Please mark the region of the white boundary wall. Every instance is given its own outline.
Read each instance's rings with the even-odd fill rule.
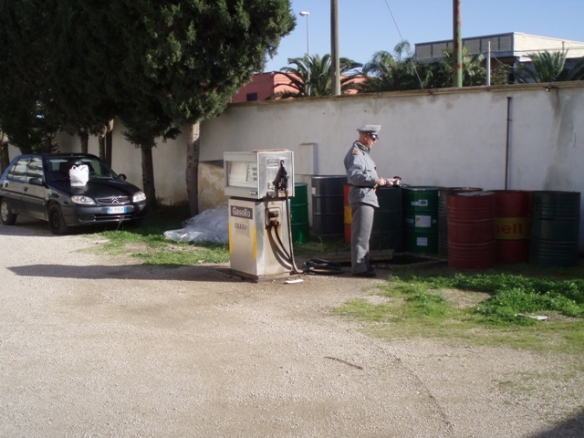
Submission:
[[[357,136],[356,129],[365,123],[382,124],[380,139],[371,151],[381,176],[400,175],[404,183],[416,186],[471,186],[491,190],[551,190],[584,192],[584,81],[570,83],[536,84],[404,92],[231,104],[221,116],[203,123],[201,129],[201,162],[200,197],[206,201],[201,211],[225,199],[220,192],[222,173],[206,162],[222,160],[224,151],[282,148],[293,150],[295,157],[296,180],[310,182],[310,175],[344,175],[343,157]],[[182,135],[177,140],[159,144],[154,153],[157,197],[164,203],[176,203],[186,200],[185,173],[185,140]],[[141,152],[124,140],[122,127],[117,123],[114,130],[113,168],[119,173],[125,173],[131,181],[141,185]],[[61,151],[79,151],[79,139],[64,135],[58,139]],[[581,204],[580,247],[584,249],[584,212]],[[97,139],[90,138],[90,152],[97,154]],[[14,157],[19,151],[12,148],[9,156]]]
[[[403,183],[415,186],[471,186],[491,190],[548,190],[584,192],[584,82],[547,85],[535,84],[487,88],[483,87],[379,94],[308,99],[282,102],[265,102],[233,104],[219,117],[204,123],[201,129],[202,161],[221,159],[224,151],[245,151],[255,149],[283,148],[294,150],[297,179],[309,182],[308,175],[344,175],[343,157],[357,136],[356,128],[364,124],[382,124],[380,139],[371,151],[379,174],[388,177],[400,175]],[[584,247],[584,212],[581,204],[580,247]]]

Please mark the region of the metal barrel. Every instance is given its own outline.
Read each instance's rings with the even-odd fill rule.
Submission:
[[[478,191],[476,192],[461,192],[448,194],[447,198],[448,244],[448,263],[451,268],[465,270],[478,270],[492,268],[496,263],[496,253],[494,219],[494,192]]]
[[[529,258],[530,215],[531,209],[530,192],[519,190],[498,190],[494,191],[495,211],[495,231],[497,262],[502,263],[527,263]]]
[[[344,187],[344,239],[345,243],[351,243],[351,237],[352,233],[351,229],[352,223],[352,209],[349,203],[349,193],[351,185],[345,182]]]
[[[379,204],[379,208],[375,209],[373,227],[370,240],[370,248],[374,250],[394,249],[396,251],[403,251],[403,210],[402,199],[403,189],[399,187],[384,187],[377,188],[376,192]]]
[[[308,194],[307,183],[297,182],[295,185],[295,196],[290,198],[291,226],[292,238],[294,243],[305,243],[309,241],[310,235],[308,205]]]
[[[438,192],[438,255],[447,259],[448,253],[448,242],[447,219],[447,196],[449,193],[482,191],[482,188],[472,187],[441,187]]]
[[[580,211],[580,192],[548,191],[533,191],[531,195],[531,211],[532,215],[531,226],[531,237],[529,257],[529,263],[534,265],[550,267],[571,267],[578,264],[578,246]]]
[[[340,236],[344,234],[344,220],[343,187],[347,180],[345,175],[335,175],[331,176],[313,176],[311,179],[312,188],[311,192],[312,196],[312,217],[313,233],[316,235],[338,235]]]
[[[413,187],[403,187],[403,201],[404,229],[405,251],[413,253],[432,254],[436,254],[438,249],[438,191],[441,187],[433,186],[413,186]]]

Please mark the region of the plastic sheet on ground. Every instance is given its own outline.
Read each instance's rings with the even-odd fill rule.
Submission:
[[[173,230],[164,232],[164,238],[178,242],[189,242],[196,243],[203,242],[228,243],[228,207],[227,203],[222,203],[216,207],[205,211],[191,218],[184,222],[184,228],[177,230]]]

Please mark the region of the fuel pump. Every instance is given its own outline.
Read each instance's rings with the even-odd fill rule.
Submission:
[[[294,174],[293,153],[288,150],[274,150],[270,149],[245,152],[224,152],[225,194],[230,197],[228,202],[229,214],[229,235],[230,269],[237,275],[258,281],[288,276],[292,273],[300,273],[295,265],[291,235],[289,197],[294,196]]]

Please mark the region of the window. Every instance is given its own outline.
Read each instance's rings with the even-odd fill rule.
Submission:
[[[42,161],[41,159],[37,157],[33,157],[30,161],[29,166],[28,164],[27,179],[29,182],[31,178],[38,178],[42,180],[43,176],[43,168]]]
[[[8,178],[10,179],[23,181],[26,174],[29,158],[20,158],[10,170],[8,174]]]
[[[247,93],[246,98],[247,101],[257,101],[258,99],[258,93],[256,92],[252,93]]]

